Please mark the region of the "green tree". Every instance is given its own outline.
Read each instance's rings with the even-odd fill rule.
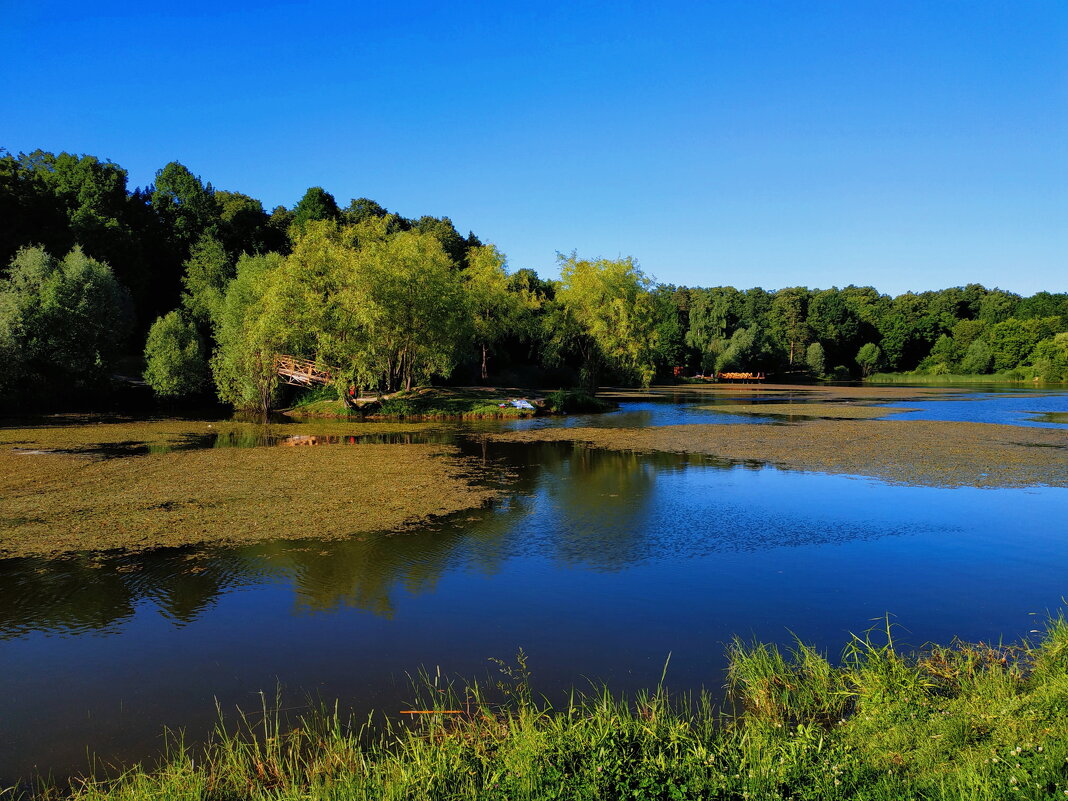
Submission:
[[[623,377],[647,386],[655,374],[655,355],[658,345],[656,304],[650,291],[653,283],[631,258],[616,260],[580,260],[574,252],[570,257],[558,256],[562,280],[556,296],[562,310],[556,320],[568,337],[579,344],[584,384],[594,387],[599,368],[603,365],[618,371]]]
[[[294,209],[292,224],[302,231],[308,222],[328,220],[335,221],[340,218],[340,211],[334,196],[321,187],[316,187],[309,188]]]
[[[673,376],[673,368],[685,366],[686,359],[685,331],[688,324],[688,294],[670,285],[658,285],[652,290],[656,309],[656,330],[655,339],[657,343],[654,356],[658,371],[668,376]]]
[[[1036,345],[1031,357],[1031,361],[1039,377],[1047,381],[1068,381],[1068,332],[1062,332],[1042,341]]]
[[[354,198],[342,212],[344,222],[351,225],[355,225],[372,218],[382,218],[388,216],[389,212],[378,203],[368,198]]]
[[[158,319],[151,328],[147,338],[144,354],[146,366],[143,378],[159,397],[173,398],[191,395],[200,391],[208,381],[209,374],[200,338],[193,323],[185,319],[179,311],[175,310]]]
[[[1041,340],[1051,337],[1061,326],[1061,317],[1022,319],[1011,318],[995,324],[990,329],[986,338],[993,356],[993,370],[1000,371],[1015,368],[1023,363]]]
[[[436,375],[447,377],[454,367],[460,346],[469,334],[461,280],[439,240],[432,234],[408,231],[363,240],[358,252],[356,279],[343,297],[363,330],[368,348],[357,364],[363,364],[362,374],[377,376],[389,389],[401,387],[408,390]]]
[[[809,293],[805,287],[794,287],[780,290],[774,294],[769,312],[769,317],[772,335],[779,344],[783,351],[788,354],[788,363],[792,366],[799,355],[803,354],[811,338],[811,332],[807,320],[807,308]]]
[[[970,374],[986,374],[990,372],[993,366],[993,354],[989,345],[984,339],[980,338],[974,340],[969,346],[961,362],[960,368],[963,373]]]
[[[806,364],[815,376],[820,377],[824,375],[826,371],[826,358],[823,346],[818,342],[814,342],[807,347],[806,354]]]
[[[215,192],[215,199],[218,205],[220,218],[220,238],[230,256],[235,259],[242,253],[256,254],[280,249],[282,246],[270,224],[270,219],[264,210],[261,202],[243,193],[219,190]]]
[[[1004,321],[1011,317],[1021,300],[1021,296],[998,289],[994,289],[986,292],[979,303],[978,318],[991,325]]]
[[[739,328],[732,335],[726,348],[716,359],[715,372],[749,369],[761,361],[763,341],[758,327],[754,325],[747,328]]]
[[[807,321],[815,336],[825,350],[828,360],[832,363],[840,363],[849,358],[861,344],[858,340],[861,329],[861,324],[856,312],[846,301],[841,291],[837,289],[818,291],[811,297],[808,307]]]
[[[1058,316],[1068,319],[1068,293],[1051,293],[1047,291],[1042,291],[1020,301],[1012,315],[1018,318],[1023,319]]]
[[[154,189],[151,195],[151,206],[166,226],[171,240],[178,249],[179,261],[184,260],[192,246],[206,233],[217,233],[219,221],[219,210],[211,183],[205,184],[186,167],[178,162],[171,162],[157,172]]]
[[[387,220],[381,217],[354,227],[311,221],[295,242],[293,252],[285,261],[264,301],[265,330],[289,351],[340,369],[339,390],[352,385],[383,390],[409,389],[435,375],[448,376],[469,333],[461,279],[435,236],[412,231],[389,234]]]
[[[954,372],[959,367],[959,346],[950,335],[942,334],[932,347],[930,354],[921,364],[919,369],[924,372],[945,374]]]
[[[443,250],[458,268],[466,265],[466,256],[468,249],[481,244],[473,233],[466,239],[459,234],[450,218],[446,217],[437,218],[432,216],[424,216],[411,222],[412,229],[419,233],[432,235],[437,239]]]
[[[16,254],[5,278],[0,281],[0,345],[6,352],[5,378],[8,393],[16,393],[18,385],[60,396],[107,385],[112,367],[129,329],[132,315],[129,293],[115,278],[107,265],[90,258],[76,246],[63,260],[57,260],[41,248],[23,248]]]
[[[463,274],[465,294],[475,341],[481,352],[481,380],[488,379],[488,354],[495,344],[506,336],[520,332],[523,328],[524,319],[539,305],[536,297],[531,291],[515,288],[505,268],[505,258],[492,244],[473,248],[468,253],[468,265]]]
[[[882,359],[882,353],[879,347],[873,343],[865,343],[859,350],[856,357],[856,362],[861,368],[864,377],[867,377],[877,370],[881,363]]]
[[[274,402],[278,384],[275,361],[279,346],[277,334],[268,324],[264,301],[284,258],[278,254],[244,255],[238,261],[235,278],[228,285],[219,315],[215,321],[214,331],[217,347],[210,363],[219,398],[239,409],[268,411]]]
[[[220,313],[224,298],[226,286],[235,274],[234,267],[221,241],[206,233],[196,244],[184,265],[182,304],[194,321],[204,326],[210,324]]]

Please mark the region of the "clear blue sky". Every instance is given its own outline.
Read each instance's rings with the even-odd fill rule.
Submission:
[[[309,185],[322,185],[344,203],[365,195],[404,215],[445,215],[506,251],[510,264],[554,276],[556,251],[592,256],[634,255],[646,271],[664,282],[765,287],[870,284],[892,293],[976,282],[1022,292],[1068,289],[1068,4],[1062,0],[991,2],[955,0],[666,2],[308,3],[179,2],[0,2],[5,38],[0,54],[6,97],[0,109],[0,145],[10,150],[64,150],[107,157],[129,169],[131,184],[146,184],[167,161],[178,159],[217,188],[240,190],[274,205],[293,205]]]

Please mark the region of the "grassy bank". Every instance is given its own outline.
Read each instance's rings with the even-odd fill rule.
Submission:
[[[1063,386],[1063,383],[1041,381],[1032,371],[1012,370],[999,373],[987,374],[924,374],[908,372],[902,373],[876,373],[864,380],[868,383],[910,384],[929,385],[986,384],[1020,383],[1029,385],[1036,384],[1056,386]]]
[[[65,795],[84,801],[139,801],[143,799],[547,799],[914,799],[1047,799],[1068,797],[1068,624],[1058,617],[1037,644],[1007,648],[960,644],[904,655],[887,635],[853,639],[837,666],[807,646],[785,652],[769,645],[736,643],[730,647],[729,712],[716,710],[708,697],[675,700],[660,688],[627,702],[605,693],[576,697],[558,709],[532,699],[524,669],[507,669],[506,706],[486,705],[476,687],[455,694],[431,682],[416,709],[458,710],[459,714],[419,715],[417,724],[352,725],[334,711],[308,717],[287,733],[270,714],[219,734],[204,754],[178,750],[155,768],[134,768],[116,778],[80,781],[67,788],[46,787],[34,793],[49,798]]]

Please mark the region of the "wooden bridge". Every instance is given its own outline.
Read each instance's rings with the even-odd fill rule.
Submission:
[[[319,367],[316,362],[287,355],[279,354],[275,356],[275,368],[277,373],[286,384],[306,387],[318,384],[324,385],[330,383],[333,379],[333,375],[330,370]]]
[[[721,372],[717,374],[717,379],[725,381],[765,381],[765,373],[761,372]]]

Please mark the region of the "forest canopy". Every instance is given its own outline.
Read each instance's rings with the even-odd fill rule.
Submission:
[[[268,409],[280,401],[274,358],[281,353],[313,361],[329,369],[339,399],[356,391],[389,392],[434,382],[556,386],[607,383],[643,385],[677,376],[750,369],[783,379],[860,378],[879,372],[992,375],[1009,380],[1068,381],[1068,293],[1042,292],[1026,297],[976,284],[892,297],[870,287],[788,288],[680,287],[658,283],[631,258],[611,260],[559,255],[560,280],[544,280],[531,269],[511,270],[503,253],[471,232],[462,236],[448,217],[403,217],[362,196],[343,205],[323,187],[311,187],[291,206],[266,211],[259,200],[240,192],[217,189],[178,161],[162,166],[151,186],[130,188],[124,168],[93,156],[38,151],[16,155],[0,149],[0,354],[8,367],[0,381],[0,403],[71,401],[106,394],[118,373],[141,375],[161,398],[212,395],[238,408]]]

